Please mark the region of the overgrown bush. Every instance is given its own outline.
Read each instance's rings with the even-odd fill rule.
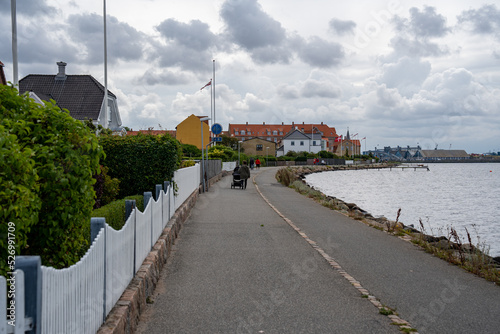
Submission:
[[[5,219],[16,223],[16,241],[19,245],[19,254],[30,255],[40,255],[44,265],[60,268],[68,266],[78,261],[80,257],[79,249],[88,242],[82,231],[91,214],[95,195],[92,175],[98,172],[99,160],[103,153],[94,134],[81,122],[72,118],[67,110],[61,110],[53,101],[44,105],[37,104],[26,94],[20,96],[14,87],[0,85],[0,124],[8,134],[4,134],[11,142],[13,157],[1,156],[0,161],[10,161],[23,175],[14,176],[2,168],[2,177],[0,189],[4,189],[3,197],[10,191],[18,192],[10,201],[17,201],[20,206],[16,208],[14,202],[2,203],[2,226],[6,223]],[[24,155],[28,163],[15,162]],[[3,150],[1,154],[9,154],[7,150]],[[23,207],[28,200],[33,202]]]
[[[237,154],[234,150],[229,147],[222,145],[217,145],[209,148],[208,153],[208,157],[211,159],[219,159],[223,161],[232,161],[235,155],[237,160]]]
[[[201,156],[201,150],[197,147],[195,145],[187,144],[181,144],[181,147],[183,155],[187,157],[196,157]]]
[[[167,134],[163,135],[141,134],[141,133],[136,136],[100,136],[100,142],[106,154],[106,158],[102,164],[109,168],[109,176],[120,179],[120,185],[119,198],[138,194],[155,189],[155,184],[162,184],[166,180],[171,180],[176,169],[180,166],[181,162],[182,153],[179,142]]]
[[[119,191],[119,186],[120,182],[117,178],[113,178],[108,175],[109,168],[101,165],[99,174],[94,175],[96,182],[94,185],[94,189],[96,193],[94,208],[95,209],[99,208],[105,205],[114,201],[118,195]]]
[[[103,217],[106,219],[106,223],[112,227],[116,230],[120,230],[123,226],[125,222],[125,200],[136,200],[136,204],[138,209],[142,212],[144,211],[143,195],[136,195],[134,196],[130,196],[123,199],[117,200],[105,205],[100,208],[93,211],[91,215],[93,217]],[[90,220],[89,218],[88,230],[87,237],[91,236],[90,235]]]
[[[0,126],[0,240],[0,258],[3,259],[0,263],[0,275],[6,276],[7,268],[9,256],[20,254],[28,244],[27,235],[33,225],[37,223],[38,212],[41,206],[40,198],[36,195],[39,187],[37,183],[38,177],[34,168],[34,162],[31,158],[33,151],[29,148],[21,148],[15,135],[9,134],[7,130],[2,126]],[[9,239],[13,240],[10,247],[8,243]],[[15,224],[9,226],[10,221]]]
[[[287,168],[280,168],[277,172],[275,176],[278,182],[282,183],[283,185],[288,186],[292,183],[297,180],[297,177],[296,177],[294,172],[290,168],[286,167]]]

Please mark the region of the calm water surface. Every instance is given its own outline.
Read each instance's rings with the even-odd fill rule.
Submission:
[[[428,234],[448,236],[449,228],[453,227],[464,238],[463,242],[468,243],[464,228],[467,228],[474,244],[483,243],[489,246],[489,253],[493,256],[500,256],[500,163],[483,163],[445,164],[428,164],[430,170],[394,169],[343,171],[335,171],[311,174],[306,177],[307,183],[325,194],[339,198],[346,202],[356,203],[360,207],[375,216],[384,216],[391,220],[395,220],[399,208],[401,208],[400,221],[407,225],[413,224],[416,228],[420,229],[419,219],[421,219]]]

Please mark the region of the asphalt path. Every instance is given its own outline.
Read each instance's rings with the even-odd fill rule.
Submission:
[[[251,172],[255,184],[249,180],[247,190],[230,189],[231,177],[225,177],[199,198],[179,237],[153,297],[154,303],[149,304],[141,319],[137,333],[400,333],[398,328],[352,285],[339,270],[334,270],[318,249],[335,260],[345,272],[356,280],[383,304],[393,309],[421,333],[500,333],[500,288],[420,250],[416,246],[326,208],[286,187],[277,183],[274,177],[275,167]],[[304,235],[299,234],[282,216],[288,218]],[[262,198],[261,193],[273,205],[274,209]],[[311,241],[318,246],[311,247]]]

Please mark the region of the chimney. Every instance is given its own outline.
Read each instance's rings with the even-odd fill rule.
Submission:
[[[284,125],[284,122],[282,122],[282,125]]]
[[[263,125],[265,125],[265,122],[263,122]]]
[[[323,125],[323,122],[321,122],[321,125]]]
[[[248,122],[246,122],[246,125],[248,125]]]
[[[65,73],[65,68],[67,64],[66,62],[60,61],[61,62],[57,62],[58,67],[58,71],[59,71],[55,78],[56,82],[58,80],[65,80],[67,77]]]

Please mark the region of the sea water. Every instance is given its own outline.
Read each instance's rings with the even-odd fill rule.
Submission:
[[[391,220],[396,220],[398,209],[402,209],[398,220],[406,225],[411,225],[420,230],[422,221],[425,233],[437,236],[443,235],[448,237],[451,228],[455,229],[461,238],[462,243],[468,243],[467,229],[474,245],[485,245],[491,256],[500,256],[500,163],[436,163],[427,165],[430,169],[403,169],[399,168],[339,171],[334,171],[310,174],[306,178],[307,183],[323,193],[357,205],[376,217],[383,216]]]

